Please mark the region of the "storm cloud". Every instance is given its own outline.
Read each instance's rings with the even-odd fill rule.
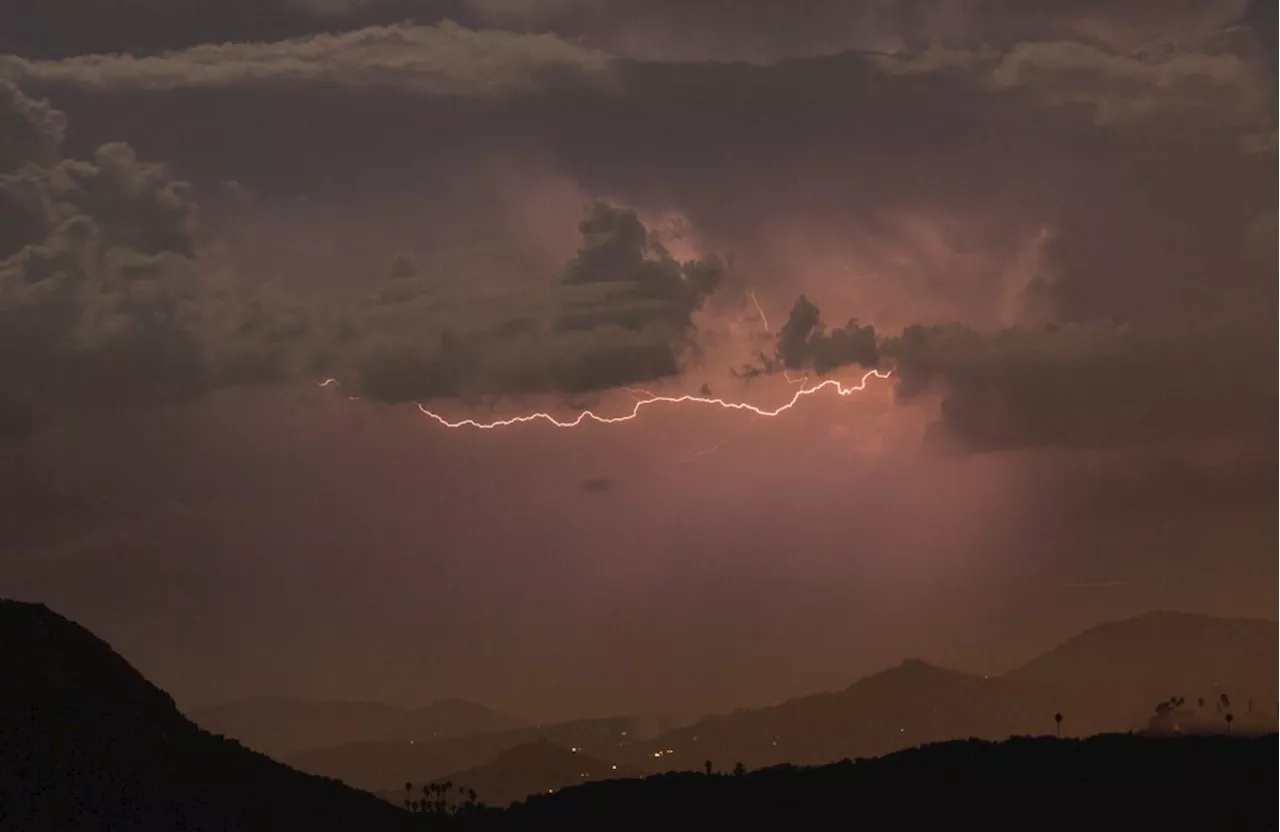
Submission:
[[[437,398],[593,392],[678,375],[687,340],[693,336],[693,314],[724,279],[728,267],[716,256],[678,262],[631,209],[596,201],[578,225],[584,242],[556,284],[544,289],[490,298],[487,303],[457,306],[434,300],[431,290],[403,276],[404,288],[385,295],[387,302],[341,324],[340,347],[324,370],[342,377],[344,368],[351,368],[351,389],[386,402]]]
[[[1010,0],[807,0],[784,4],[755,0],[468,0],[467,9],[485,23],[535,30],[546,29],[595,43],[616,53],[653,60],[716,60],[770,62],[790,57],[810,57],[852,50],[918,51],[932,44],[983,43],[1005,46],[1019,41],[1068,39],[1128,50],[1155,41],[1198,44],[1242,17],[1248,4],[1243,0],[1195,0],[1173,3],[1145,0],[1125,4],[1123,11],[1096,0],[1029,2]]]
[[[1276,206],[1275,3],[1207,0],[591,0],[50,0],[19,5],[0,29],[0,225],[0,584],[86,622],[181,700],[278,693],[353,699],[476,697],[536,718],[667,706],[672,682],[692,710],[830,689],[913,654],[976,670],[1014,663],[1096,620],[1159,608],[1256,615],[1274,612]],[[775,420],[710,406],[654,404],[629,423],[559,431],[538,420],[506,430],[446,429],[418,411],[482,423],[531,413],[625,415],[648,390],[778,407],[822,379],[852,385],[871,368],[892,372],[844,398],[825,388]],[[1117,585],[1094,600],[1060,586]]]
[[[10,432],[34,428],[69,406],[172,401],[218,386],[300,381],[337,374],[359,396],[395,402],[444,397],[589,392],[676,375],[693,328],[692,315],[726,275],[726,264],[714,257],[677,261],[631,210],[596,201],[578,225],[584,242],[559,279],[543,289],[510,293],[479,303],[433,285],[405,255],[396,258],[363,303],[338,307],[249,287],[222,274],[217,258],[201,257],[201,231],[189,184],[171,179],[163,166],[140,161],[127,143],[102,144],[90,162],[59,158],[64,114],[5,85],[3,118],[11,125],[0,186],[5,223],[0,275],[6,367],[5,424]]]
[[[107,128],[204,188],[232,180],[254,199],[225,210],[206,198],[208,219],[218,228],[311,214],[308,247],[318,273],[361,238],[377,239],[374,272],[331,279],[361,287],[344,295],[284,286],[281,273],[267,273],[249,295],[220,282],[194,306],[208,385],[336,376],[353,395],[389,401],[589,392],[679,374],[702,337],[692,316],[730,270],[710,252],[733,254],[733,280],[777,307],[803,294],[823,304],[788,322],[769,360],[818,373],[896,361],[907,401],[915,387],[951,389],[940,422],[968,438],[1002,423],[1012,443],[1054,442],[1067,428],[1038,431],[1037,378],[1100,378],[1077,370],[1025,371],[1009,336],[1058,344],[1044,326],[1130,325],[1147,346],[1192,323],[1205,330],[1201,353],[1211,353],[1239,332],[1215,366],[1261,360],[1233,344],[1264,332],[1273,296],[1275,208],[1263,183],[1276,172],[1266,75],[1250,33],[1223,29],[1243,12],[1238,4],[1189,4],[1175,21],[1139,11],[1086,35],[1098,8],[1034,15],[976,47],[974,32],[993,30],[999,15],[974,7],[955,19],[956,32],[910,51],[839,54],[767,65],[661,62],[608,54],[592,12],[568,2],[556,8],[475,3],[462,10],[507,32],[421,22],[302,34],[289,41],[194,46],[162,54],[3,59],[0,72],[34,92],[64,103],[77,125],[73,148]],[[579,224],[582,243],[488,286],[494,269],[467,253],[460,268],[392,259],[414,236],[490,249],[526,229]],[[560,200],[552,215],[501,183],[521,164],[547,183],[566,182],[581,201]],[[677,259],[640,219],[678,214],[693,232]],[[959,331],[991,341],[982,358],[939,363],[931,355]],[[384,8],[375,3],[310,8],[302,2],[293,11],[332,22]],[[67,249],[76,232],[45,223],[18,242]],[[1119,52],[1120,29],[1163,37],[1182,30],[1179,43]],[[122,242],[151,257],[161,249],[192,263],[195,248],[135,237]],[[52,109],[25,120],[27,136],[65,130]],[[1163,380],[1149,391],[1157,403],[1175,373],[1130,369],[1124,377]],[[888,10],[865,4],[860,32],[891,25]],[[176,102],[200,100],[180,128],[164,117]],[[912,12],[945,28],[947,3]],[[611,16],[623,26],[662,9]],[[44,192],[25,185],[28,203]]]
[[[335,34],[321,34],[275,43],[231,43],[198,46],[157,56],[136,56],[125,54],[79,56],[55,61],[31,61],[11,56],[0,61],[0,73],[16,80],[30,80],[105,88],[165,89],[238,85],[271,85],[332,84],[356,88],[384,86],[402,88],[427,94],[489,96],[538,87],[544,75],[572,75],[596,82],[607,81],[610,61],[606,55],[570,44],[551,35],[524,35],[495,31],[477,32],[446,22],[436,26],[391,25]]]
[[[202,386],[202,372],[189,318],[196,290],[191,270],[197,214],[184,183],[172,180],[162,166],[140,162],[127,144],[102,144],[91,162],[58,158],[65,118],[47,104],[26,98],[10,84],[0,84],[0,119],[9,138],[0,157],[0,350],[5,383],[0,393],[0,424],[6,432],[23,431],[40,423],[58,408],[112,402],[119,399],[156,401],[184,395]]]

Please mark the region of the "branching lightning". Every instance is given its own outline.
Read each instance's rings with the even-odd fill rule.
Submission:
[[[749,290],[747,294],[752,303],[755,307],[758,313],[759,317],[766,332],[772,332],[766,315],[762,307],[754,294],[754,290]]]
[[[748,290],[748,296],[758,313],[761,322],[766,332],[772,334],[772,330],[769,323],[766,315],[753,290]],[[807,373],[799,378],[793,378],[788,370],[784,368],[783,375],[786,381],[791,384],[804,384],[808,379]]]

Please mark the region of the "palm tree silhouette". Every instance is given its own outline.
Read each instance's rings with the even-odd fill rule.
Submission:
[[[1227,728],[1228,733],[1231,733],[1231,728],[1234,717],[1232,713],[1228,712],[1225,717]]]
[[[1055,713],[1054,717],[1056,732],[1056,736],[1060,738],[1061,734],[1061,725],[1063,720],[1063,716],[1061,712],[1057,712],[1059,713]]]

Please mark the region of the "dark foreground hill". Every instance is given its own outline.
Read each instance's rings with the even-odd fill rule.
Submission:
[[[1233,829],[1276,828],[1272,804],[1276,736],[1156,738],[1114,734],[1085,740],[1017,739],[996,743],[975,740],[941,743],[880,758],[809,768],[782,767],[738,775],[677,773],[636,780],[607,780],[536,797],[507,810],[479,811],[450,819],[455,827],[480,829],[745,828],[816,828],[862,824],[914,828],[940,824],[1008,828],[1160,828]],[[92,634],[39,605],[0,601],[0,750],[0,828],[37,832],[48,830],[401,830],[448,823],[444,818],[411,815],[374,796],[322,778],[302,774],[197,727],[178,712],[171,700]]]
[[[336,781],[300,773],[229,740],[205,732],[183,716],[168,695],[149,683],[105,642],[42,605],[0,601],[0,828],[36,832],[47,830],[173,830],[387,829],[418,828],[402,810]]]
[[[737,776],[678,773],[592,784],[534,798],[507,811],[474,819],[477,828],[565,829],[650,828],[727,829],[920,828],[1045,829],[1276,829],[1274,809],[1276,735],[1257,738],[1219,737],[1148,738],[1135,735],[1105,735],[1083,740],[1017,738],[998,743],[975,740],[940,743],[871,760],[846,761],[815,768],[778,767]]]
[[[545,739],[504,750],[491,762],[441,778],[453,788],[474,790],[479,802],[491,807],[500,808],[525,799],[534,794],[543,794],[602,780],[642,778],[647,773],[631,767],[594,758],[584,753],[560,746]],[[406,798],[405,791],[388,791],[377,794],[400,805]],[[408,794],[409,799],[422,796],[415,792]]]
[[[381,703],[303,700],[281,697],[258,697],[190,711],[190,718],[205,729],[239,740],[249,746],[278,758],[308,750],[364,741],[413,742],[422,743],[477,734],[512,730],[527,726],[526,722],[465,700],[445,700],[415,709],[404,709]]]

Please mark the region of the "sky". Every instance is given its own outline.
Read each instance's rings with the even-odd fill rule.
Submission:
[[[974,672],[1001,673],[1091,624],[1160,608],[1275,619],[1276,163],[1275,8],[1239,0],[1013,2],[1009,0],[592,0],[139,0],[125,5],[60,0],[28,5],[0,33],[0,595],[42,601],[94,630],[188,708],[262,693],[417,704],[457,695],[538,720],[621,713],[701,714],[832,689],[911,657]],[[561,429],[543,419],[489,430],[442,425],[543,412],[567,423],[584,410],[634,420]],[[750,403],[774,417],[702,403],[636,405],[657,394]]]

